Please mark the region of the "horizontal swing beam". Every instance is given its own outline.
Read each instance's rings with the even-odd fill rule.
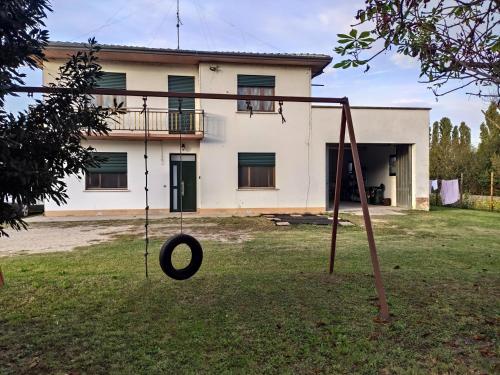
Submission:
[[[313,97],[291,96],[274,96],[229,94],[207,93],[189,93],[158,91],[128,90],[119,89],[95,88],[84,92],[87,94],[104,95],[125,96],[150,97],[164,97],[187,98],[227,100],[243,100],[247,101],[260,100],[268,101],[289,102],[316,103],[347,104],[348,101],[347,97],[338,98],[326,97]],[[11,91],[18,93],[42,93],[46,94],[55,93],[71,93],[76,91],[70,88],[54,87],[20,86],[15,86]]]
[[[188,93],[157,91],[127,90],[116,89],[97,88],[84,91],[84,93],[92,95],[110,95],[121,96],[154,97],[194,98],[205,99],[228,100],[239,100],[250,101],[254,100],[267,101],[312,103],[321,103],[342,104],[341,132],[340,137],[342,147],[339,147],[338,157],[341,161],[344,151],[343,146],[346,126],[349,134],[355,165],[356,178],[361,191],[364,191],[364,184],[354,131],[349,102],[347,97],[340,98],[318,97],[283,96],[244,95],[234,94],[200,93]],[[368,206],[366,196],[360,195],[363,214],[375,279],[375,284],[379,300],[380,310],[380,318],[384,321],[388,321],[390,316],[382,280]],[[339,173],[337,173],[336,184],[334,219],[332,234],[330,265],[330,274],[333,270],[337,235],[339,194],[340,186]],[[25,86],[15,86],[11,91],[19,93],[43,93],[47,94],[54,93],[72,93],[76,91],[70,88]],[[144,137],[147,148],[147,130]]]

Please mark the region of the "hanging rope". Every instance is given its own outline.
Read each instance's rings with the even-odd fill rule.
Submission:
[[[180,165],[179,169],[181,185],[180,186],[180,233],[183,234],[183,200],[184,190],[183,169],[182,146],[182,131],[183,133],[182,124],[182,98],[178,98],[179,105],[178,109],[179,123],[179,147],[180,161]]]
[[[283,114],[283,101],[279,101],[279,106],[278,113],[280,114],[282,122],[282,124],[286,123],[286,120]]]
[[[250,118],[252,117],[253,113],[253,106],[252,106],[250,101],[248,99],[246,102],[247,110],[248,110],[250,114]]]
[[[144,255],[145,261],[145,275],[148,279],[148,260],[149,236],[148,232],[149,222],[149,197],[148,190],[149,192],[148,183],[148,176],[149,172],[148,167],[148,148],[149,126],[147,112],[147,97],[143,97],[143,109],[142,113],[144,113],[144,151],[145,173],[145,230],[145,251]]]

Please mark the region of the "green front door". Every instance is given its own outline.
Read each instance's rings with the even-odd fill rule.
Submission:
[[[179,212],[181,211],[192,212],[196,211],[196,155],[190,154],[170,154],[170,212]]]

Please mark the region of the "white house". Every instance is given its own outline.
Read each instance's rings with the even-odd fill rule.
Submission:
[[[184,211],[245,214],[268,213],[318,213],[330,210],[333,195],[341,109],[335,106],[317,106],[306,103],[284,103],[285,125],[278,113],[278,102],[252,102],[253,116],[249,116],[246,102],[199,99],[183,99],[181,117],[177,98],[152,98],[148,99],[148,117],[150,126],[149,167],[150,203],[151,211],[164,213],[180,211],[182,205]],[[311,96],[311,78],[320,75],[332,58],[325,55],[193,51],[105,45],[98,54],[105,73],[100,83],[101,87],[137,90],[221,93],[248,93],[266,95]],[[352,113],[367,190],[384,185],[383,196],[390,205],[428,210],[429,187],[428,182],[429,151],[428,140],[429,108],[358,107],[352,106]],[[144,208],[144,118],[141,114],[142,97],[116,98],[125,101],[127,112],[109,126],[114,130],[106,137],[89,137],[86,142],[103,154],[105,161],[81,178],[67,177],[69,201],[60,207],[52,201],[46,202],[45,214],[49,216],[119,214],[141,213]],[[54,79],[58,68],[69,55],[84,47],[81,43],[52,42],[46,50],[47,61],[43,68],[44,85]],[[342,200],[358,200],[357,188],[352,173],[352,159],[347,147],[344,169]],[[105,105],[114,99],[106,96],[95,99]]]

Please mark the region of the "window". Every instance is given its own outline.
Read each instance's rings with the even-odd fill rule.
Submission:
[[[238,188],[275,188],[275,153],[238,153]]]
[[[275,76],[255,75],[238,75],[237,79],[238,81],[238,94],[243,95],[257,95],[272,96],[275,92]],[[253,111],[270,112],[274,112],[274,101],[251,101],[250,104],[252,107]],[[243,100],[238,100],[238,111],[247,111],[247,103]]]
[[[111,152],[101,152],[96,154],[99,164],[98,166],[89,168],[86,174],[86,190],[111,189],[127,189],[127,153]]]
[[[102,72],[102,74],[97,81],[96,88],[124,89],[126,89],[126,73],[120,73]],[[126,96],[102,95],[95,95],[95,101],[96,105],[106,108],[115,107],[115,100],[117,104],[123,103],[123,106],[126,107]]]
[[[182,131],[182,133],[193,133],[195,130],[195,118],[194,114],[195,106],[195,102],[194,98],[183,98],[181,103],[178,98],[170,97],[168,98],[169,118],[169,131],[177,133]],[[195,84],[193,76],[182,76],[168,75],[168,91],[186,93],[195,93]],[[182,114],[179,114],[179,104],[181,104]]]
[[[396,173],[397,159],[396,155],[390,155],[389,158],[389,176],[396,176]]]

